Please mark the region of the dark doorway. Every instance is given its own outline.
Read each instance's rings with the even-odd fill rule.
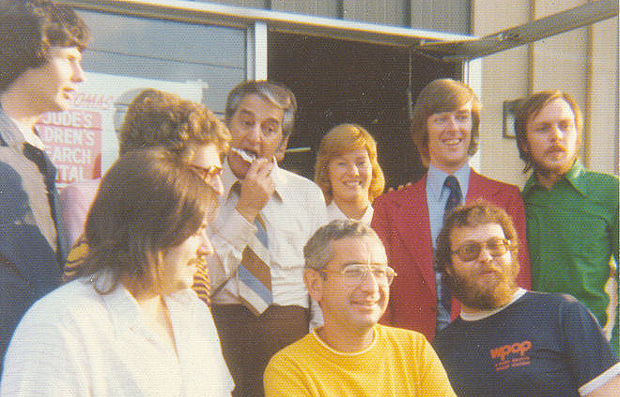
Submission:
[[[437,62],[416,54],[411,54],[408,48],[275,32],[269,32],[269,79],[280,82],[290,87],[298,97],[299,109],[295,130],[288,147],[311,147],[311,152],[288,153],[282,165],[309,178],[313,177],[315,155],[322,137],[333,126],[346,122],[359,124],[368,130],[378,142],[379,161],[385,173],[387,185],[393,187],[419,179],[425,170],[409,137],[409,107],[408,91],[414,100],[423,86],[435,78],[444,77],[460,78],[461,65]]]

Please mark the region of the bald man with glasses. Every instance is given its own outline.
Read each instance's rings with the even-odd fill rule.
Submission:
[[[620,364],[593,315],[578,301],[570,295],[530,292],[518,287],[515,280],[520,266],[518,259],[519,240],[512,221],[505,210],[481,201],[455,209],[449,214],[437,240],[436,266],[455,297],[461,304],[460,316],[437,334],[433,344],[444,365],[456,393],[460,396],[554,396],[617,396],[620,389]]]
[[[437,356],[422,334],[414,331],[384,326],[377,323],[385,311],[389,297],[389,287],[396,276],[394,270],[387,266],[387,257],[382,243],[374,231],[360,222],[349,220],[336,220],[319,229],[310,239],[304,248],[305,266],[304,281],[310,295],[320,304],[325,323],[300,340],[283,349],[272,358],[265,372],[264,380],[266,396],[331,396],[342,395],[375,396],[455,396],[445,372]]]

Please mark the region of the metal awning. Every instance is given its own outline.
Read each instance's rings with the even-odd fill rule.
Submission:
[[[424,41],[449,41],[470,39],[469,35],[447,33],[339,19],[314,16],[304,14],[249,8],[196,1],[176,0],[55,0],[59,3],[67,4],[79,9],[185,22],[245,28],[257,22],[265,23],[268,29],[282,32],[340,39],[409,47],[413,47]]]
[[[428,56],[445,61],[457,61],[470,60],[526,44],[555,35],[618,15],[618,0],[598,0],[543,18],[484,37],[477,39],[426,43],[415,47],[417,51]]]

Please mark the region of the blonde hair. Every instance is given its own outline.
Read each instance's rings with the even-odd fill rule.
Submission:
[[[322,190],[328,205],[333,199],[333,194],[328,169],[329,163],[334,157],[342,155],[355,150],[365,149],[368,153],[372,169],[372,175],[368,193],[371,204],[376,197],[383,193],[385,185],[385,180],[383,172],[377,160],[377,146],[374,139],[367,130],[360,126],[355,124],[341,124],[332,128],[323,138],[320,145],[315,165],[315,174],[314,178],[315,182]]]

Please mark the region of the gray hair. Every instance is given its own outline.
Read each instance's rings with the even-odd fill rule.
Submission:
[[[226,123],[228,124],[238,109],[242,101],[246,96],[254,94],[263,98],[283,110],[284,114],[282,123],[283,137],[289,136],[293,130],[295,115],[297,108],[297,102],[295,96],[291,90],[284,85],[262,80],[264,81],[247,81],[238,85],[229,93],[226,104],[225,115]]]
[[[369,237],[381,243],[381,241],[373,229],[358,221],[352,220],[340,220],[334,220],[318,229],[312,236],[306,244],[304,248],[305,267],[313,269],[324,269],[327,265],[331,258],[330,242],[347,238],[352,238]]]

